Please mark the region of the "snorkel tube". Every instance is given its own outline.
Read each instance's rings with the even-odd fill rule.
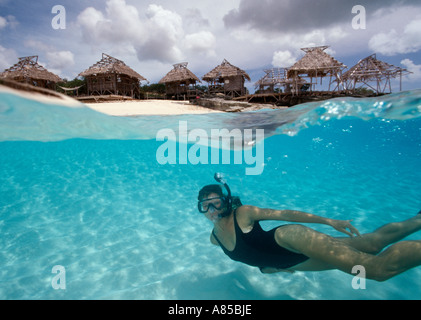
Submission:
[[[225,212],[219,215],[222,218],[227,216],[231,213],[232,207],[232,200],[231,191],[227,183],[223,178],[221,173],[218,172],[214,174],[214,179],[219,183],[223,185],[227,191],[227,202],[226,204],[227,208]]]

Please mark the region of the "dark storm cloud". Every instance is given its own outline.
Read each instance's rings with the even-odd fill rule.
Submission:
[[[351,21],[353,16],[352,11],[353,6],[358,5],[363,5],[366,10],[367,16],[382,8],[389,8],[395,6],[411,5],[420,6],[421,4],[419,0],[357,0],[353,1],[345,0],[319,0],[315,1],[307,0],[241,0],[240,4],[238,9],[233,9],[224,16],[224,22],[226,27],[232,28],[244,26],[257,30],[274,32],[279,31],[286,32],[328,27],[346,21]]]

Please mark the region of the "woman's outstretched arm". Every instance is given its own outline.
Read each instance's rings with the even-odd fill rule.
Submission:
[[[323,224],[331,226],[335,229],[350,236],[356,235],[360,235],[357,229],[350,223],[353,220],[338,220],[334,219],[326,218],[312,214],[300,211],[292,210],[280,210],[268,209],[251,206],[243,206],[238,209],[252,221],[269,220],[275,220],[292,222],[303,223],[312,223]]]

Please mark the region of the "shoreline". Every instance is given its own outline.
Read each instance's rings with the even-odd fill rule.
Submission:
[[[153,99],[151,100],[120,100],[85,103],[67,95],[45,89],[43,90],[33,90],[32,86],[19,84],[13,87],[8,83],[0,83],[0,92],[10,93],[22,96],[29,99],[44,103],[58,105],[66,107],[87,107],[97,112],[112,116],[143,116],[160,115],[162,116],[173,115],[204,114],[234,112],[256,111],[262,109],[281,109],[285,107],[277,107],[267,104],[260,104],[226,100],[218,98],[208,99],[203,99],[197,104],[193,104],[188,101],[164,100]]]
[[[113,116],[130,116],[153,115],[172,115],[195,114],[223,113],[223,111],[219,110],[215,110],[197,105],[191,104],[187,101],[159,100],[129,100],[92,103],[84,103],[66,95],[57,92],[44,90],[32,90],[38,88],[27,85],[22,85],[18,83],[14,88],[8,83],[0,83],[0,92],[18,95],[25,98],[43,103],[58,105],[65,107],[87,107],[98,112]]]

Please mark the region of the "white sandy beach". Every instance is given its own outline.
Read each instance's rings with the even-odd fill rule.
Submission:
[[[105,114],[116,116],[128,116],[151,115],[169,115],[192,114],[202,114],[220,112],[219,111],[191,104],[187,101],[157,100],[137,100],[90,103],[84,104],[68,96],[55,92],[54,91],[54,96],[48,96],[43,94],[15,89],[0,85],[0,92],[5,92],[18,95],[44,103],[48,103],[70,107],[80,107],[84,105],[92,109]]]
[[[115,116],[127,116],[150,115],[169,115],[192,114],[197,114],[222,112],[191,104],[186,101],[156,100],[138,100],[136,101],[104,102],[102,103],[87,103],[86,105],[90,108],[102,113]]]

